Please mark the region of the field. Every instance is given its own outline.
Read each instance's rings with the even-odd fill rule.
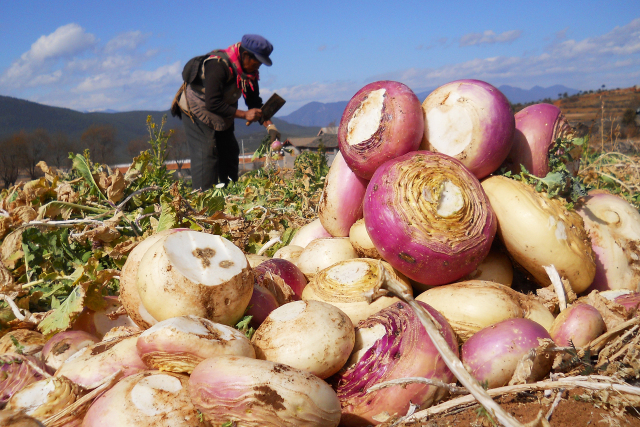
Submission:
[[[298,157],[293,169],[280,169],[268,163],[264,168],[246,173],[236,184],[203,192],[193,192],[187,183],[176,179],[164,166],[169,135],[150,118],[147,123],[151,137],[149,149],[136,158],[125,174],[93,162],[88,151],[73,156],[73,168],[67,173],[40,163],[44,177],[4,189],[0,195],[0,229],[2,264],[0,268],[0,337],[21,329],[38,330],[47,336],[69,329],[83,311],[104,309],[103,297],[118,295],[120,274],[128,255],[144,238],[163,230],[182,227],[226,237],[245,253],[270,256],[290,242],[299,228],[317,218],[318,206],[329,168],[324,154],[307,152]],[[561,426],[589,425],[640,426],[639,335],[637,322],[630,324],[618,334],[612,334],[591,354],[564,352],[572,358],[560,373],[553,374],[552,381],[561,381],[554,388],[535,383],[495,395],[497,402],[523,424]],[[640,209],[639,135],[636,127],[622,122],[626,111],[640,107],[640,94],[631,88],[563,98],[555,101],[584,141],[577,180],[588,189],[604,189],[621,196]],[[451,400],[421,411],[412,417],[381,424],[387,426],[497,426],[495,420],[475,402],[459,400],[458,404]],[[613,378],[617,369],[625,369],[624,378],[634,389],[620,392],[608,386],[598,390],[588,388],[594,384],[617,383]],[[538,287],[525,272],[516,271],[513,288],[524,293],[535,291]],[[606,349],[610,357],[605,366],[597,355]]]

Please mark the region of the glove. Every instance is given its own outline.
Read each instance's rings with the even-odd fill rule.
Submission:
[[[276,140],[280,140],[281,139],[281,135],[274,124],[269,124],[267,128],[268,133],[270,138],[270,143],[271,143]]]

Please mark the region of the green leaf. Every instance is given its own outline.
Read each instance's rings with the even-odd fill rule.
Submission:
[[[236,329],[244,333],[247,338],[251,339],[255,331],[254,327],[249,326],[249,324],[253,316],[249,315],[243,317],[241,321],[236,324]]]
[[[177,215],[175,210],[170,202],[170,199],[164,193],[160,198],[161,205],[162,211],[158,223],[157,227],[156,232],[160,232],[174,227],[177,221]]]
[[[100,190],[97,184],[94,179],[89,165],[85,157],[80,154],[76,154],[76,155],[72,157],[72,167],[88,182],[92,185],[93,189],[95,189],[102,199],[106,200],[107,199],[103,193]]]
[[[73,322],[82,311],[84,307],[85,290],[80,286],[76,286],[62,304],[40,322],[38,328],[43,334],[48,336],[60,332],[64,331],[70,328]]]

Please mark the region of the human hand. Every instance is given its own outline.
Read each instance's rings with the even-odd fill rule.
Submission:
[[[262,110],[257,108],[253,108],[255,109],[249,109],[245,116],[246,121],[247,119],[247,124],[249,124],[252,122],[259,120],[262,116]]]
[[[270,138],[270,143],[271,143],[276,140],[281,140],[281,135],[280,133],[274,124],[269,124],[267,128],[268,133]]]

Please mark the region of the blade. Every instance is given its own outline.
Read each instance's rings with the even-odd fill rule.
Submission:
[[[262,124],[266,121],[270,120],[277,111],[284,105],[286,101],[281,97],[275,93],[271,95],[271,96],[263,106],[261,110],[262,110],[262,116],[258,123]]]

